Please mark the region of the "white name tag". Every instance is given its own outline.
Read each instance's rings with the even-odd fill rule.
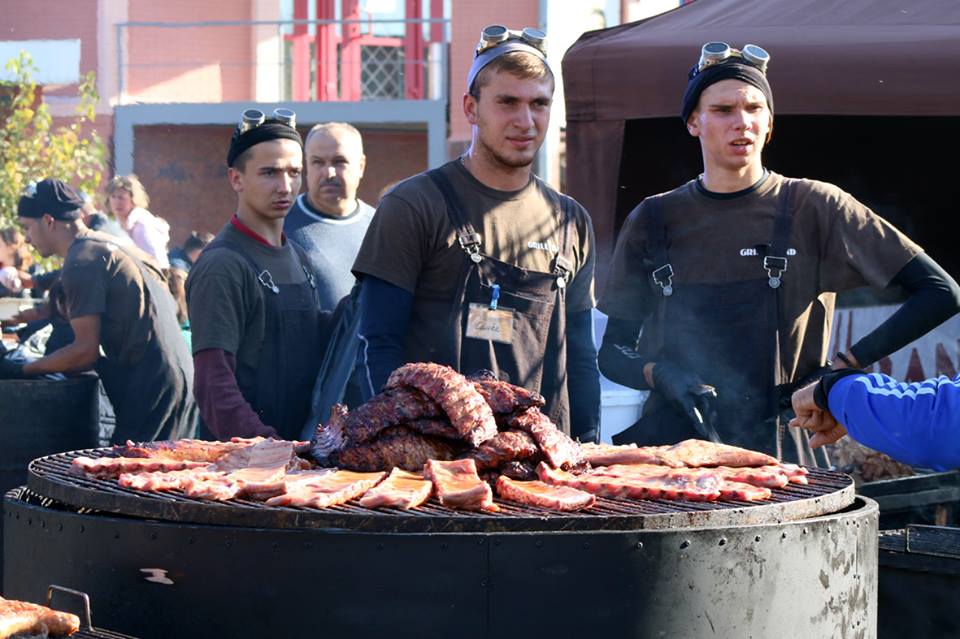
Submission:
[[[466,336],[472,338],[493,341],[506,344],[512,344],[513,334],[513,323],[514,315],[512,309],[502,307],[492,311],[488,305],[472,303],[469,306]]]

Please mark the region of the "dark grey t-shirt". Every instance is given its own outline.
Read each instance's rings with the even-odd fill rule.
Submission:
[[[239,361],[249,366],[256,366],[259,360],[261,346],[265,336],[265,310],[262,285],[248,262],[233,249],[207,247],[192,269],[186,283],[187,302],[192,334],[192,348],[194,354],[207,349],[221,349],[235,355]],[[256,263],[259,269],[268,271],[275,285],[301,283],[307,278],[295,250],[288,240],[282,247],[272,247],[247,236],[228,222],[218,234],[215,242],[222,239],[238,247]]]

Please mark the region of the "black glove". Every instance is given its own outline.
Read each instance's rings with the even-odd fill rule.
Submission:
[[[795,382],[778,386],[779,394],[779,407],[781,411],[792,409],[792,396],[794,392],[810,384],[818,381],[827,374],[833,371],[832,364],[828,361],[826,364],[814,370]]]
[[[655,364],[652,373],[654,388],[677,410],[691,419],[694,423],[703,423],[703,419],[711,408],[709,404],[712,387],[706,386],[698,376],[671,363],[662,361]]]
[[[0,379],[22,379],[30,377],[23,372],[24,364],[5,357],[0,359]]]

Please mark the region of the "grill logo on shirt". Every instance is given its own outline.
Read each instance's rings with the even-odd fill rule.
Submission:
[[[527,245],[528,249],[544,250],[552,253],[556,253],[559,251],[559,247],[551,241],[547,240],[549,241],[543,242],[529,241]]]
[[[742,248],[740,251],[740,256],[756,256],[760,255],[759,249],[755,248]],[[797,253],[796,249],[792,248],[788,248],[786,252],[787,256],[795,256]]]

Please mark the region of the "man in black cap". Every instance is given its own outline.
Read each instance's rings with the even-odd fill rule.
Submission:
[[[715,41],[704,45],[700,61],[691,69],[680,115],[689,133],[700,140],[704,170],[699,177],[670,192],[646,198],[629,216],[621,231],[599,307],[610,316],[600,353],[600,368],[608,378],[637,389],[653,389],[640,421],[623,434],[623,440],[654,444],[705,436],[779,455],[784,452],[781,440],[786,422],[778,419],[798,381],[828,371],[828,343],[836,292],[866,285],[882,288],[892,283],[904,287],[909,298],[893,316],[846,351],[836,353],[833,366],[866,366],[895,351],[955,314],[960,306],[960,290],[952,278],[906,236],[837,186],[812,180],[787,178],[765,169],[760,155],[773,130],[773,96],[765,73],[770,55],[753,44],[737,50]],[[812,452],[794,432],[796,459],[812,464]]]
[[[461,158],[397,184],[381,201],[352,269],[362,283],[360,306],[361,359],[367,395],[378,391],[393,368],[411,361],[430,361],[451,365],[466,375],[487,368],[502,379],[542,394],[546,401],[544,412],[564,431],[587,442],[598,438],[600,388],[592,326],[594,242],[591,220],[581,204],[555,191],[531,171],[549,122],[555,80],[544,55],[544,32],[529,28],[517,33],[495,24],[485,28],[468,76],[462,111],[472,127],[471,146]]]
[[[320,364],[323,321],[314,275],[302,250],[283,235],[284,220],[300,189],[303,163],[303,145],[291,112],[278,109],[271,119],[254,110],[247,111],[233,135],[227,157],[228,179],[238,198],[236,213],[201,254],[186,284],[196,376],[196,396],[205,425],[216,438],[263,436],[293,439],[300,436],[310,409],[310,397]]]
[[[58,255],[64,258],[61,280],[66,300],[66,311],[75,336],[72,343],[24,366],[3,359],[0,377],[13,378],[96,369],[117,415],[113,443],[177,438],[194,435],[197,413],[192,392],[193,364],[176,320],[175,306],[165,284],[163,274],[149,257],[133,247],[121,247],[112,236],[90,231],[81,220],[83,200],[77,191],[58,179],[44,179],[19,199],[18,215],[28,240],[42,256]]]

